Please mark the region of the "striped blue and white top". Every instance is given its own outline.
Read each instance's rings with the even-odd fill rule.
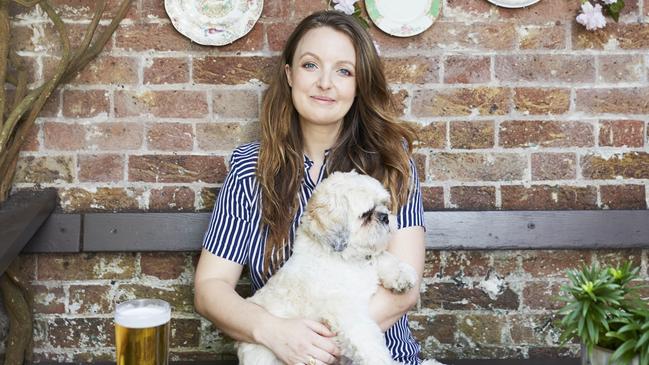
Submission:
[[[230,170],[218,195],[208,228],[204,238],[203,247],[215,255],[243,265],[248,265],[253,289],[254,292],[264,285],[263,264],[264,247],[268,231],[260,228],[261,210],[260,201],[261,193],[255,173],[259,151],[259,143],[250,143],[239,147],[233,152],[230,163]],[[405,364],[419,364],[420,346],[413,337],[408,326],[407,316],[403,315],[385,334],[386,343],[394,359]],[[305,156],[304,161],[304,179],[299,193],[300,203],[290,231],[289,240],[285,253],[286,257],[290,256],[291,248],[301,216],[315,187],[323,178],[325,173],[326,159],[319,173],[317,181],[312,181],[308,172],[314,163]],[[423,208],[416,169],[411,162],[411,169],[415,183],[415,188],[407,204],[401,207],[397,215],[398,228],[413,226],[424,226],[423,217]]]

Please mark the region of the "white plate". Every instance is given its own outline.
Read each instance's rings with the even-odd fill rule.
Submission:
[[[251,30],[261,14],[263,6],[263,0],[165,0],[165,9],[171,20],[174,27],[182,34],[197,43],[204,45],[214,45],[219,46],[229,44],[242,37]]]
[[[510,8],[520,8],[528,6],[536,3],[541,0],[487,0],[491,3],[501,7]]]
[[[441,7],[441,0],[409,0],[405,2],[393,0],[366,0],[365,3],[368,14],[376,26],[383,31],[389,34],[400,37],[406,37],[415,35],[421,33],[430,27],[439,14]]]

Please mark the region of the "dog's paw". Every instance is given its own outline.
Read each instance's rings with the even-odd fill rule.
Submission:
[[[405,263],[400,262],[391,275],[387,275],[382,278],[382,284],[385,288],[390,290],[396,293],[402,293],[411,289],[414,287],[417,281],[417,272],[409,265]]]

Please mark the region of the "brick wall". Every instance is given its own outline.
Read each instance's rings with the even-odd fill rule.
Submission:
[[[480,0],[444,0],[442,14],[431,29],[416,37],[397,39],[371,29],[380,47],[390,83],[403,106],[403,117],[419,131],[416,157],[427,210],[451,209],[504,210],[535,209],[647,209],[649,184],[649,3],[645,0],[628,0],[620,24],[609,24],[604,31],[588,32],[573,21],[579,5],[577,0],[543,0],[528,9],[506,10]],[[68,212],[109,211],[210,211],[216,191],[226,175],[228,156],[234,146],[257,138],[259,105],[269,74],[286,37],[297,21],[326,4],[316,0],[267,0],[260,20],[248,36],[226,47],[202,47],[179,35],[169,23],[160,0],[138,0],[99,58],[71,83],[58,90],[43,111],[21,157],[15,188],[56,187],[61,199],[61,209]],[[647,250],[585,251],[428,251],[421,301],[411,315],[413,328],[427,355],[448,358],[507,357],[575,356],[577,348],[559,348],[552,313],[564,270],[584,262],[614,262],[629,258],[641,265],[644,278],[649,281]],[[24,255],[15,264],[31,286],[35,302],[34,352],[36,360],[87,361],[112,358],[112,303],[128,298],[154,296],[169,300],[175,309],[172,335],[173,359],[212,359],[233,355],[232,344],[192,311],[192,278],[197,253]],[[40,11],[26,12],[17,7],[13,11],[12,44],[29,62],[36,82],[53,69],[59,50],[56,33]],[[73,43],[78,42],[92,12],[90,0],[53,0],[71,28]],[[0,313],[0,340],[7,336],[6,316]]]

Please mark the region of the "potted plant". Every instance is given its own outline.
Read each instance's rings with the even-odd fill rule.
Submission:
[[[638,297],[638,286],[632,282],[639,277],[639,268],[628,262],[621,266],[614,267],[597,265],[585,266],[578,270],[572,270],[567,273],[570,283],[562,287],[563,295],[560,299],[567,303],[559,312],[562,317],[559,324],[563,331],[560,339],[562,343],[572,340],[581,341],[583,350],[582,364],[601,365],[649,365],[649,305]]]

